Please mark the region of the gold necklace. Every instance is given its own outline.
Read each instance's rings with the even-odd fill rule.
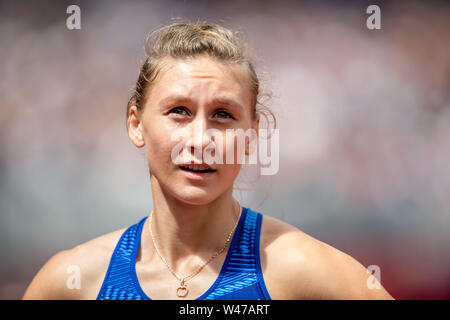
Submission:
[[[180,281],[180,285],[177,289],[176,293],[177,293],[178,297],[186,297],[189,291],[186,284],[187,279],[191,278],[198,274],[205,266],[224,251],[231,239],[231,237],[235,230],[240,219],[242,208],[239,203],[239,216],[234,227],[228,235],[225,245],[220,250],[215,253],[201,266],[193,273],[185,277],[181,277],[175,273],[173,269],[169,265],[162,256],[158,249],[151,229],[151,225],[153,213],[153,210],[150,215],[149,228],[153,244],[157,253],[161,259],[174,276]]]

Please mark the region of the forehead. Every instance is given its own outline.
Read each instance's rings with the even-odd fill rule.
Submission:
[[[250,105],[251,100],[251,96],[248,76],[242,66],[225,64],[208,57],[197,57],[190,59],[168,59],[163,62],[158,76],[149,91],[150,101],[154,101],[176,95],[188,95],[194,98],[236,100],[242,105]]]

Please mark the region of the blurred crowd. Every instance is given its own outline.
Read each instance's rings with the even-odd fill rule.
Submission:
[[[171,2],[155,1],[81,1],[81,30],[67,30],[66,23],[68,2],[0,2],[0,68],[2,75],[0,92],[0,299],[19,299],[36,272],[53,254],[108,232],[133,224],[152,210],[148,171],[143,150],[135,148],[128,139],[125,123],[126,106],[144,56],[144,39],[148,32],[179,17],[214,22],[239,30],[248,42],[265,91],[272,94],[267,102],[277,117],[277,127],[280,131],[280,172],[273,176],[257,176],[252,168],[245,168],[236,184],[236,197],[245,205],[293,224],[305,232],[353,256],[365,266],[378,265],[381,271],[381,283],[396,299],[450,299],[450,142],[450,5],[444,2],[417,2],[381,4],[381,30],[369,30],[366,26],[368,2],[292,1],[280,4],[275,1],[213,2],[184,0]]]

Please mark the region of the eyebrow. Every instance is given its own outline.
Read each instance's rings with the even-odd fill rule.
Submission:
[[[162,106],[169,104],[176,103],[192,103],[195,101],[188,96],[180,95],[171,95],[171,96],[164,98],[163,99],[159,101],[159,105]],[[212,100],[213,105],[214,104],[219,104],[221,105],[234,107],[244,109],[244,107],[239,103],[232,99],[225,97],[217,97]]]

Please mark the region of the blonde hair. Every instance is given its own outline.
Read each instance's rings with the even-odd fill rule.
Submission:
[[[127,104],[127,119],[132,105],[136,106],[138,110],[143,110],[145,103],[146,94],[148,89],[154,82],[160,71],[165,58],[183,59],[190,58],[194,58],[205,54],[218,61],[224,63],[243,66],[248,75],[250,86],[249,86],[252,97],[251,108],[252,115],[255,119],[263,108],[266,112],[263,114],[267,120],[267,113],[272,118],[275,126],[275,116],[260,100],[260,82],[252,64],[245,54],[239,39],[231,30],[216,24],[197,22],[177,22],[160,28],[150,33],[147,37],[145,43],[145,51],[147,56],[140,69],[140,72],[132,95]]]

